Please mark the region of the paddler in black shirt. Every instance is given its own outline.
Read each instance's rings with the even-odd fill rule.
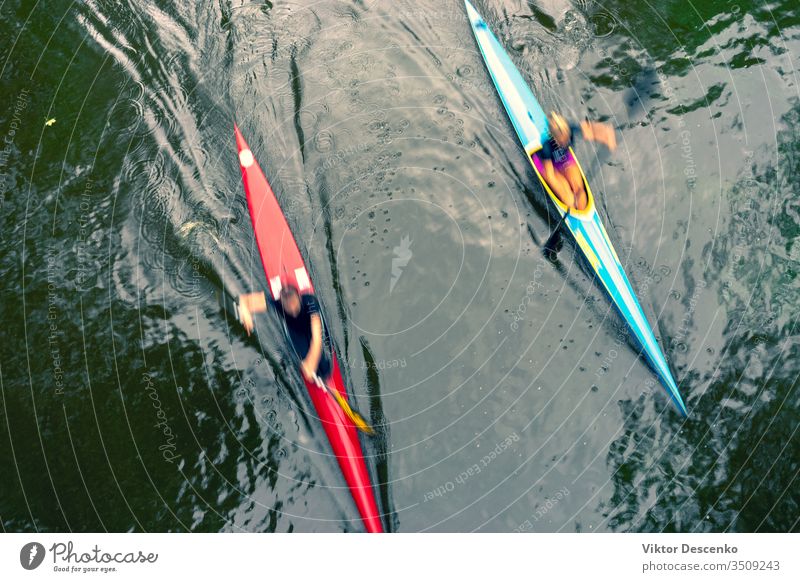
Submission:
[[[612,152],[616,147],[616,140],[613,128],[606,123],[584,121],[579,124],[571,124],[561,115],[551,111],[548,120],[550,137],[535,154],[542,160],[545,179],[553,192],[565,205],[577,210],[584,210],[589,202],[580,170],[568,150],[573,144],[576,133],[580,132],[584,140],[604,143]]]
[[[297,288],[288,284],[281,287],[279,301],[269,300],[272,306],[285,323],[285,328],[301,367],[301,372],[306,380],[311,381],[317,376],[324,380],[331,375],[331,364],[323,349],[324,331],[317,298],[312,294],[300,294]],[[267,305],[264,293],[259,292],[240,296],[238,307],[240,320],[249,334],[253,328],[253,314],[266,311]]]

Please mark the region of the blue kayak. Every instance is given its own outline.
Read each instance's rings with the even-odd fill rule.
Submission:
[[[476,39],[491,77],[525,151],[537,175],[549,197],[591,267],[635,337],[644,355],[682,415],[687,417],[687,411],[673,376],[597,212],[593,195],[580,165],[571,147],[568,154],[580,170],[588,197],[586,209],[578,210],[565,206],[551,190],[543,177],[543,165],[537,154],[549,137],[547,117],[522,76],[491,30],[469,1],[465,0],[466,10]]]

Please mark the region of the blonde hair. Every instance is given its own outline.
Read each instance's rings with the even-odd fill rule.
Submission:
[[[564,136],[569,136],[571,131],[567,120],[561,115],[554,111],[551,111],[548,117],[548,122],[551,128],[551,136],[555,138],[554,131]]]
[[[551,111],[547,119],[548,122],[557,129],[565,133],[569,132],[569,124],[565,118],[564,120],[564,116],[554,111]]]

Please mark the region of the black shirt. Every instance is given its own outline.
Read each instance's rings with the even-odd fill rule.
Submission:
[[[541,160],[550,160],[556,163],[561,163],[567,158],[569,148],[573,145],[575,137],[579,132],[582,133],[581,125],[569,124],[570,134],[570,140],[566,147],[561,147],[552,136],[543,144],[541,149],[536,154]]]
[[[315,296],[311,294],[301,294],[300,298],[301,306],[298,314],[295,318],[285,312],[280,301],[269,300],[279,316],[285,321],[287,336],[291,343],[294,356],[299,359],[305,358],[309,351],[312,337],[311,322],[312,316],[316,314],[321,318],[319,304]],[[323,324],[322,334],[323,340],[322,350],[317,370],[320,377],[325,378],[329,377],[332,371],[331,359],[328,355],[330,348],[327,333]]]
[[[311,337],[311,316],[320,312],[318,303],[315,296],[311,294],[301,294],[300,299],[301,305],[299,313],[294,317],[284,311],[283,307],[280,301],[271,301],[272,304],[276,311],[285,321],[288,329],[293,335]]]

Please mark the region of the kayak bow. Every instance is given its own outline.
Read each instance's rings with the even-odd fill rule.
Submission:
[[[588,197],[588,206],[583,210],[570,209],[557,198],[543,178],[543,164],[536,154],[549,137],[547,117],[520,73],[487,25],[468,0],[465,1],[466,10],[476,39],[491,77],[525,151],[540,181],[586,259],[636,338],[648,361],[682,415],[687,417],[687,411],[669,367],[650,327],[597,212],[591,190],[580,165],[571,147],[569,153],[581,172]]]
[[[300,293],[313,293],[314,289],[303,259],[275,195],[237,126],[234,125],[238,154],[249,209],[263,266],[272,298],[278,301],[282,284],[281,278],[297,287]],[[304,378],[309,394],[367,530],[375,534],[383,530],[369,475],[355,426],[346,416],[332,394]],[[336,354],[331,344],[332,374],[327,386],[346,399],[347,395]]]

